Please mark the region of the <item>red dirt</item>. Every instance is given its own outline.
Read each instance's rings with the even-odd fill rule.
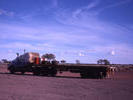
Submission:
[[[125,72],[119,72],[115,73],[114,77],[107,79],[84,79],[78,78],[79,76],[75,74],[70,74],[66,73],[62,76],[71,76],[70,78],[62,77],[48,77],[38,76],[34,76],[28,73],[25,74],[27,75],[21,75],[17,74],[13,75],[12,74],[8,74],[8,70],[7,72],[6,67],[1,67],[0,65],[0,100],[54,100],[90,100],[132,100],[133,98],[133,71]]]

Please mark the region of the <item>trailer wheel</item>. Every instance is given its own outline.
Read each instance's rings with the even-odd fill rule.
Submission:
[[[103,77],[103,72],[100,72],[99,78],[102,79]]]

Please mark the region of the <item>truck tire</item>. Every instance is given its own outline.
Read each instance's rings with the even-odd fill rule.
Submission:
[[[88,78],[88,76],[85,72],[81,72],[80,74],[81,78]]]
[[[12,70],[10,70],[10,73],[12,74],[16,73]]]
[[[34,70],[33,75],[39,75],[41,74],[37,71],[35,71]]]
[[[53,77],[57,76],[56,75],[56,73],[51,73],[50,75]]]
[[[10,73],[13,74],[15,73],[14,68],[12,65],[9,69]]]
[[[43,73],[40,75],[44,76],[48,76],[48,73]]]
[[[22,76],[25,72],[26,71],[21,71]]]

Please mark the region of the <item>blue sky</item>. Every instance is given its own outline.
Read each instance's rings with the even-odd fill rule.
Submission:
[[[25,48],[27,52],[39,52],[41,55],[47,53],[53,53],[56,55],[56,59],[59,60],[65,59],[68,62],[74,62],[78,59],[82,63],[95,63],[99,59],[108,59],[111,63],[132,64],[133,62],[133,10],[133,0],[0,0],[0,59],[4,59],[3,58],[11,60],[16,57],[16,51],[23,55],[23,51]]]

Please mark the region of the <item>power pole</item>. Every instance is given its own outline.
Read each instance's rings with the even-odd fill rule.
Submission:
[[[24,55],[26,51],[24,48]]]

